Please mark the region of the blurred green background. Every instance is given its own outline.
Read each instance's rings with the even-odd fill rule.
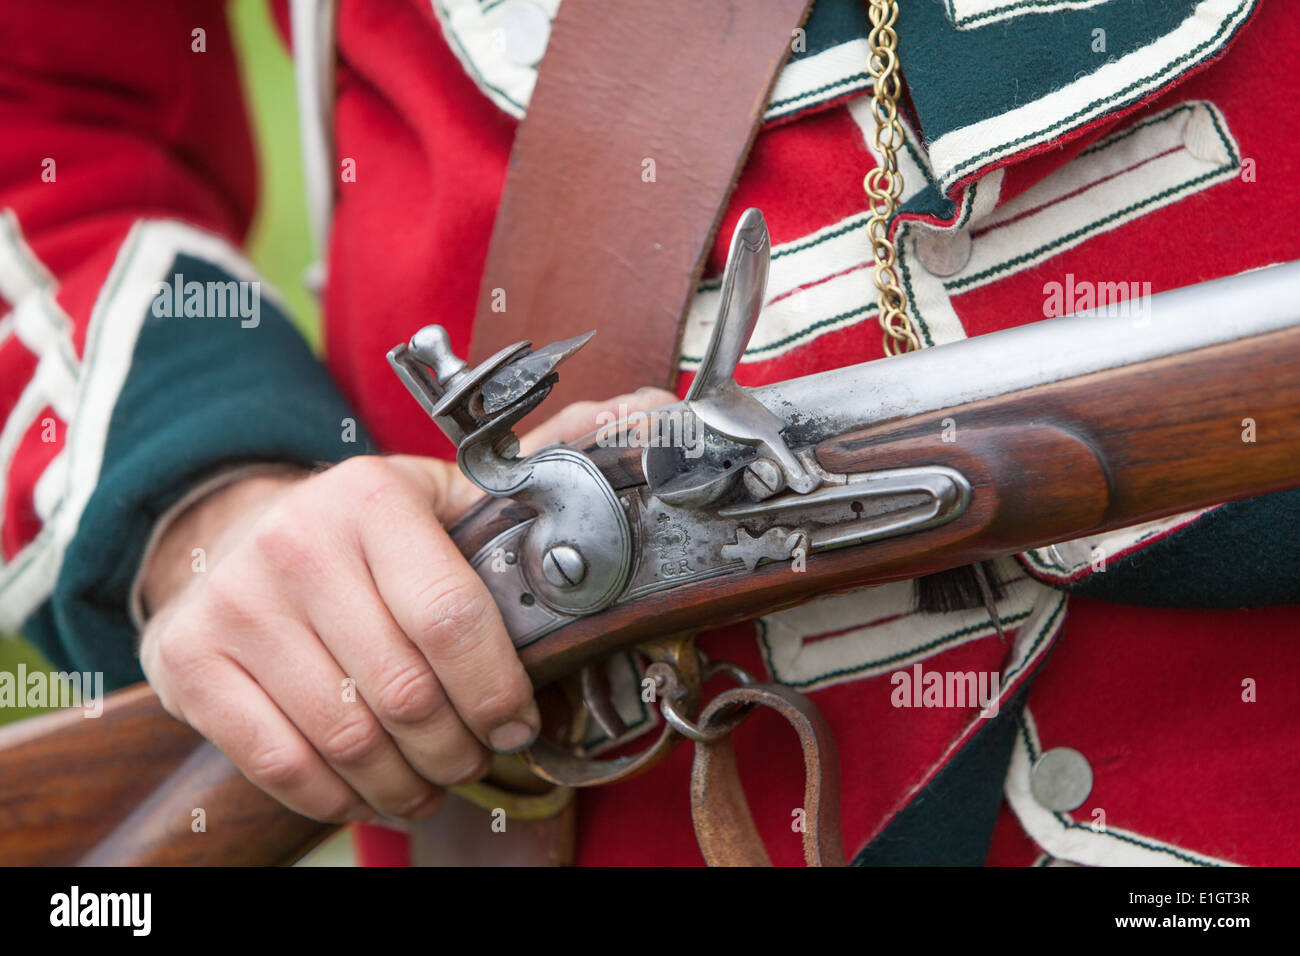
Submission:
[[[260,200],[247,251],[263,275],[283,294],[300,329],[315,348],[320,347],[319,317],[316,299],[303,282],[303,274],[315,258],[306,210],[292,62],[286,46],[271,17],[269,0],[234,0],[230,5],[231,23],[240,57],[246,100],[249,106],[260,163]]]
[[[280,291],[300,329],[314,348],[320,347],[319,318],[316,300],[303,283],[303,274],[315,257],[308,225],[302,178],[292,60],[271,15],[269,0],[233,0],[228,6],[232,29],[240,58],[244,95],[249,106],[260,163],[259,205],[246,250],[264,277]],[[21,662],[30,669],[50,670],[50,665],[22,639],[0,636],[0,671],[13,672]],[[303,862],[309,865],[348,865],[352,860],[346,831],[322,846]],[[32,709],[0,708],[0,724],[33,714]]]
[[[232,28],[240,57],[245,99],[249,105],[260,162],[259,206],[246,249],[264,277],[281,292],[301,330],[315,348],[320,343],[317,303],[301,279],[314,257],[307,219],[302,179],[292,61],[271,16],[269,0],[232,0],[229,7]],[[0,637],[0,671],[13,672],[20,662],[32,669],[50,670],[50,666],[30,645],[18,638]],[[0,724],[31,715],[33,709],[0,708]]]

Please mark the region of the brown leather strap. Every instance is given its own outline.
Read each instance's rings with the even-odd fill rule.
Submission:
[[[833,735],[823,716],[806,696],[778,684],[754,684],[731,689],[715,697],[701,714],[698,725],[703,732],[726,724],[740,707],[764,706],[772,708],[788,720],[799,735],[805,763],[804,831],[803,840],[805,862],[810,866],[846,866],[840,827],[840,788],[838,759]],[[739,776],[730,733],[715,740],[697,743],[692,770],[691,803],[697,840],[709,866],[771,866],[771,862],[749,808]]]
[[[482,282],[471,348],[471,361],[478,362],[517,340],[551,343],[595,328],[601,333],[568,363],[546,408],[554,410],[577,399],[607,397],[644,385],[671,386],[675,378],[682,322],[727,199],[757,129],[775,77],[790,51],[792,32],[804,19],[811,0],[565,0],[555,21],[528,110],[515,141]]]
[[[516,136],[480,290],[471,348],[475,364],[520,339],[545,345],[595,328],[601,333],[568,363],[546,407],[550,413],[577,399],[606,397],[644,385],[673,386],[683,322],[721,216],[760,123],[775,78],[791,49],[792,31],[802,23],[812,0],[565,0],[556,18],[525,119]],[[483,850],[482,823],[471,811],[449,800],[452,808],[421,829],[417,858],[473,860]],[[573,835],[571,807],[567,823],[519,828],[516,860],[564,859]],[[834,839],[838,851],[838,784],[835,780]],[[739,779],[711,789],[739,794]],[[715,767],[728,760],[730,744],[721,744]],[[467,830],[479,835],[474,846],[460,844]]]

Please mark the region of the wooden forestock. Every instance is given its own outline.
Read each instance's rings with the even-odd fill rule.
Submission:
[[[972,486],[971,505],[956,521],[917,534],[809,556],[801,574],[777,562],[652,595],[577,621],[525,647],[520,655],[539,686],[572,671],[584,662],[648,638],[748,619],[828,592],[911,577],[1200,507],[1300,485],[1300,328],[1293,328],[877,425],[823,442],[814,451],[825,470],[847,472],[942,464],[961,470]],[[329,830],[281,808],[250,785],[225,759],[168,716],[145,687],[118,693],[102,721],[57,713],[0,731],[0,863],[267,864],[292,860]],[[510,502],[494,501],[478,506],[452,532],[465,554],[526,515]],[[603,448],[592,453],[618,489],[642,483],[637,455]],[[192,830],[194,808],[206,812],[206,833]],[[942,441],[944,418],[955,421],[955,441]],[[1255,421],[1255,442],[1243,441],[1243,419]]]

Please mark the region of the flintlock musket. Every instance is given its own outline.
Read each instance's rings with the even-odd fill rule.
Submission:
[[[553,445],[520,459],[512,426],[546,399],[561,364],[586,337],[534,349],[521,341],[472,369],[453,354],[441,329],[429,326],[389,353],[391,365],[438,426],[457,444],[459,467],[487,495],[449,531],[461,551],[485,579],[535,685],[569,680],[587,717],[614,737],[618,723],[583,669],[615,652],[637,646],[658,669],[666,726],[641,754],[602,760],[580,745],[545,740],[530,750],[530,765],[540,776],[569,786],[599,783],[645,769],[689,732],[699,705],[700,669],[688,639],[663,640],[759,616],[832,592],[915,577],[1228,501],[1300,486],[1300,263],[1284,264],[1153,296],[1139,309],[1105,310],[1037,322],[925,350],[752,389],[739,387],[733,376],[764,300],[770,242],[760,213],[750,209],[737,227],[724,276],[719,317],[688,396],[653,418],[697,439],[663,442],[619,426],[578,447]],[[0,863],[276,863],[295,858],[331,829],[291,813],[257,790],[213,748],[166,714],[146,686],[111,695],[102,723],[58,713],[0,731]],[[207,808],[207,834],[191,832],[191,808]],[[1255,422],[1254,442],[1243,441],[1244,419]]]

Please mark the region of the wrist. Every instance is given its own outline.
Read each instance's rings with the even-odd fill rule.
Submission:
[[[159,520],[143,560],[132,603],[138,626],[155,614],[193,581],[197,573],[206,572],[220,560],[241,528],[247,528],[284,490],[309,476],[310,472],[297,467],[267,465],[242,468],[218,477],[197,487]]]

